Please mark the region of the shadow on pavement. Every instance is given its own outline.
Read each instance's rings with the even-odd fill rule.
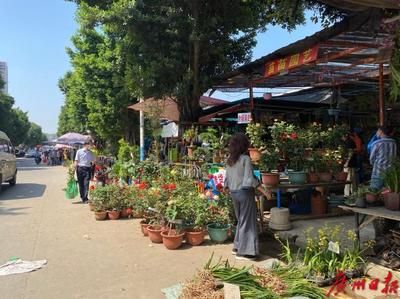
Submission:
[[[21,210],[29,209],[27,208],[4,208],[0,207],[0,215],[19,215],[26,214],[25,212],[21,212]]]
[[[0,193],[0,201],[3,200],[30,199],[33,198],[42,197],[46,188],[46,185],[41,184],[29,183],[18,183],[14,186],[11,186],[7,184],[3,184]]]

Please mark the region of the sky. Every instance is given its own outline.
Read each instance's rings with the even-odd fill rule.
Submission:
[[[30,120],[41,126],[45,133],[55,133],[57,129],[58,116],[64,100],[62,94],[58,88],[57,83],[66,71],[71,69],[68,56],[65,49],[71,46],[71,37],[77,29],[74,16],[75,10],[75,4],[61,0],[0,0],[0,60],[8,63],[8,84],[9,94],[14,98],[16,106],[27,112]],[[258,43],[253,52],[253,58],[256,59],[273,51],[312,34],[322,28],[318,25],[309,23],[289,33],[285,30],[274,27],[268,28],[267,32],[257,35]],[[235,96],[230,93],[218,93],[213,93],[213,97],[229,100],[241,99],[243,93]]]

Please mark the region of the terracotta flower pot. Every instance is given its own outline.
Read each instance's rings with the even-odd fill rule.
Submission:
[[[312,184],[314,183],[318,183],[319,181],[319,177],[317,173],[311,173],[313,172],[309,173],[308,172],[307,182]]]
[[[311,206],[312,214],[315,215],[319,215],[326,214],[327,208],[327,201],[322,197],[320,192],[319,191],[315,191],[312,193],[311,200]]]
[[[261,173],[262,179],[262,183],[266,185],[273,186],[275,186],[279,184],[279,174],[273,173]]]
[[[366,202],[370,204],[371,204],[375,203],[378,199],[377,195],[373,193],[366,193],[365,198],[366,198]]]
[[[122,212],[118,211],[116,211],[112,210],[114,211],[109,211],[107,212],[108,214],[109,219],[112,220],[116,220],[120,218],[120,213]]]
[[[147,228],[149,239],[154,243],[162,243],[163,241],[163,239],[161,235],[161,232],[165,230],[164,228],[158,225],[149,225]]]
[[[141,230],[144,236],[148,236],[148,232],[147,228],[149,225],[149,224],[144,222],[140,222]]]
[[[107,211],[95,211],[95,219],[99,221],[104,220],[107,218],[107,213],[108,215]]]
[[[332,180],[332,174],[329,172],[322,172],[318,173],[319,178],[321,182],[331,182]]]
[[[197,246],[203,243],[204,241],[205,236],[205,232],[202,230],[198,230],[188,229],[190,230],[186,230],[186,239],[189,244],[193,246]]]
[[[123,218],[127,218],[131,216],[132,212],[132,208],[125,208],[121,210],[121,212],[120,217]]]
[[[176,235],[176,231],[173,230],[171,231],[166,230],[161,232],[162,240],[163,243],[166,248],[171,250],[179,248],[182,244],[185,233],[184,232],[177,234]]]
[[[347,172],[341,171],[343,172],[336,173],[335,176],[336,181],[341,182],[345,182],[347,180],[348,174]]]
[[[258,162],[260,160],[261,156],[261,152],[256,148],[249,148],[248,151],[249,149],[249,154],[251,161],[256,162]]]

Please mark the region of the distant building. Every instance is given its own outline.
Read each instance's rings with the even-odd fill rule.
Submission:
[[[0,61],[0,75],[5,84],[2,90],[5,94],[8,94],[8,70],[7,63],[5,62]]]

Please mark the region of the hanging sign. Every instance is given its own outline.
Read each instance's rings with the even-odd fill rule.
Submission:
[[[279,59],[274,60],[265,64],[265,68],[264,77],[268,77],[287,71],[291,69],[308,63],[316,60],[318,55],[318,45],[315,46],[304,51],[300,53],[295,54]]]
[[[238,118],[237,123],[240,124],[246,124],[250,123],[252,119],[250,111],[249,113],[238,113]]]

